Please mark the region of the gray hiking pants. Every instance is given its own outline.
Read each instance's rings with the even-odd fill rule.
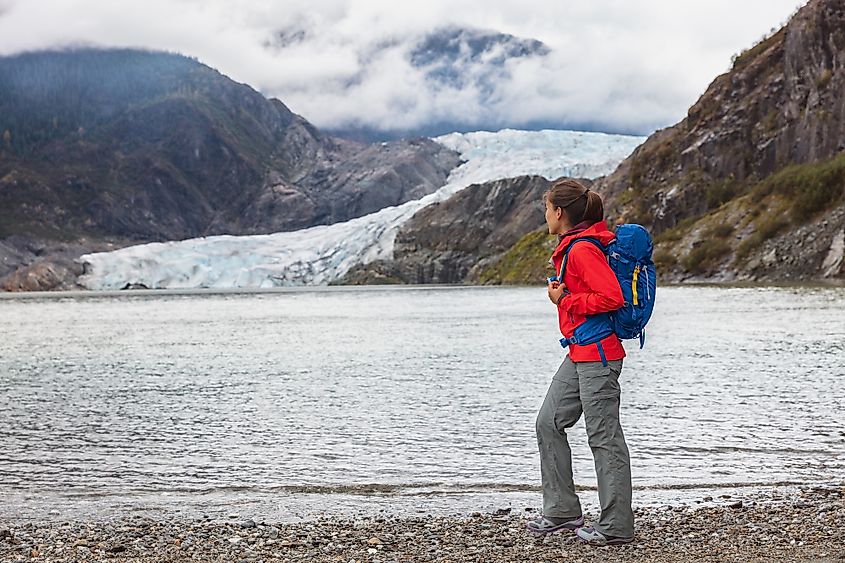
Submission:
[[[619,419],[620,393],[619,377],[623,360],[609,361],[607,368],[600,362],[573,362],[567,356],[554,376],[536,421],[536,432],[540,455],[544,514],[553,517],[577,517],[583,513],[573,482],[571,451],[565,430],[572,427],[584,412],[586,429],[595,464],[601,513],[596,528],[605,535],[631,537],[634,533],[634,522],[631,504],[632,494],[629,454]]]

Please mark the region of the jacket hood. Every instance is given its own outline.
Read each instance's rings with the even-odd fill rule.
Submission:
[[[608,244],[615,238],[615,234],[607,229],[606,221],[599,221],[586,229],[575,234],[563,237],[553,253],[552,259],[562,255],[569,243],[574,240],[587,237],[596,239],[604,245]]]

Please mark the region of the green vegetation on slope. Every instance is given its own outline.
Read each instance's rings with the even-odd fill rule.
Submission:
[[[545,227],[531,232],[521,238],[498,262],[482,271],[479,277],[479,281],[485,284],[542,284],[545,277],[553,276],[553,271],[548,262],[549,258],[555,247],[556,239],[549,235]]]
[[[836,156],[820,162],[787,166],[759,182],[739,185],[730,180],[714,183],[711,193],[725,195],[714,198],[714,205],[721,199],[727,200],[712,212],[685,219],[673,228],[664,231],[655,237],[656,247],[655,260],[658,265],[673,268],[680,264],[686,272],[697,274],[707,273],[733,252],[735,262],[739,265],[756,249],[782,232],[791,225],[797,226],[840,204],[845,196],[845,152]],[[748,210],[748,221],[753,222],[753,232],[735,245],[729,238],[736,226],[723,224],[723,204],[729,204],[732,208],[743,207]],[[676,244],[686,239],[693,231],[701,229],[702,240],[683,256],[678,256]]]
[[[793,222],[798,223],[809,219],[816,214],[832,207],[840,202],[845,191],[845,152],[823,162],[787,166],[758,184],[753,191],[756,200],[761,200],[771,194],[779,194],[787,198]]]
[[[791,225],[799,224],[841,203],[845,193],[845,153],[824,161],[810,164],[787,166],[759,183],[748,185],[740,185],[731,179],[714,183],[708,194],[714,196],[710,204],[719,207],[706,214],[687,218],[656,236],[655,261],[660,270],[665,271],[680,267],[688,273],[705,274],[711,271],[733,252],[736,260],[743,260],[755,249]],[[482,272],[479,281],[486,284],[538,284],[552,272],[547,263],[555,242],[543,229],[528,233],[496,263]],[[749,208],[748,221],[753,221],[754,232],[737,243],[734,237],[740,225],[726,223],[726,211],[737,206]],[[683,253],[676,247],[696,230],[700,232],[700,241],[687,253]]]
[[[199,68],[212,72],[193,59],[174,54],[148,52],[126,49],[105,50],[95,49],[80,49],[64,51],[30,53],[0,58],[0,149],[11,155],[26,155],[50,142],[66,137],[81,138],[88,131],[112,117],[132,107],[186,89],[192,70]]]
[[[685,257],[682,263],[686,271],[694,273],[703,273],[711,266],[730,252],[731,248],[727,242],[721,239],[716,238],[714,239],[705,239],[697,246],[691,250],[689,254]]]
[[[781,27],[778,31],[770,35],[765,36],[758,41],[754,46],[749,49],[744,50],[739,54],[732,57],[732,70],[736,71],[745,67],[755,60],[768,49],[775,46],[779,43],[785,42],[786,32],[786,27]]]

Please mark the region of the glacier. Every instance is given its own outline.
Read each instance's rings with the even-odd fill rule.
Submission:
[[[453,133],[434,138],[439,143],[460,153],[463,163],[451,172],[445,185],[425,197],[344,222],[273,234],[240,236],[220,235],[177,241],[136,245],[115,251],[87,254],[77,259],[85,267],[78,283],[91,290],[121,289],[130,285],[142,285],[152,289],[227,288],[268,288],[278,286],[324,285],[340,278],[355,266],[381,259],[391,259],[395,237],[401,225],[423,207],[447,199],[467,186],[527,174],[541,175],[550,179],[563,176],[592,178],[611,173],[646,137],[560,130],[526,131],[506,129],[496,132]]]

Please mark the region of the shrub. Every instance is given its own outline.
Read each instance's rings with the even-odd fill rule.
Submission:
[[[675,226],[663,231],[654,237],[655,243],[675,242],[681,240],[698,219],[698,217],[686,217],[676,224]]]
[[[653,163],[657,163],[658,166],[665,167],[675,159],[677,153],[670,139],[661,143],[656,149],[653,156]]]
[[[674,253],[664,250],[659,250],[653,255],[653,260],[658,270],[671,270],[677,265],[678,261],[677,257]]]
[[[496,262],[479,273],[478,281],[484,284],[543,284],[543,278],[554,274],[553,270],[548,266],[548,260],[554,248],[556,240],[550,236],[544,227],[525,235]]]
[[[760,183],[754,190],[755,197],[760,200],[773,193],[781,194],[790,200],[793,220],[802,222],[837,203],[843,195],[845,182],[845,154],[841,154],[824,162],[787,166]]]
[[[824,69],[817,79],[816,82],[816,86],[818,90],[822,90],[827,86],[830,81],[832,77],[833,73],[831,69]]]
[[[635,190],[631,188],[625,189],[616,196],[616,202],[621,206],[626,206],[630,204],[634,201]]]
[[[719,224],[712,226],[705,231],[704,235],[709,238],[726,238],[730,236],[735,230],[734,226],[725,224]]]
[[[715,262],[732,251],[730,245],[723,240],[719,239],[704,240],[696,247],[684,258],[683,265],[686,270],[693,273],[701,273],[705,271]]]
[[[749,49],[743,50],[740,54],[732,56],[732,68],[735,70],[745,66],[766,50],[784,40],[786,27],[784,27],[771,35],[767,34],[762,37],[754,46]]]
[[[756,233],[764,240],[771,238],[789,224],[782,214],[772,214],[758,221],[756,228]]]
[[[724,178],[726,179],[711,183],[705,187],[705,200],[708,209],[714,209],[731,200],[737,193],[737,182],[732,178]]]
[[[759,247],[765,241],[773,237],[789,224],[784,215],[775,213],[767,216],[757,222],[755,232],[750,236],[743,240],[738,246],[736,252],[736,260],[738,261],[746,258],[751,251]]]
[[[825,180],[808,184],[803,191],[803,192],[795,201],[792,209],[794,217],[799,221],[804,221],[816,214],[824,210],[840,199],[843,193],[843,178],[839,177],[829,181]]]
[[[777,127],[780,111],[776,108],[772,108],[761,121],[762,128],[766,132],[770,132],[774,131]]]

